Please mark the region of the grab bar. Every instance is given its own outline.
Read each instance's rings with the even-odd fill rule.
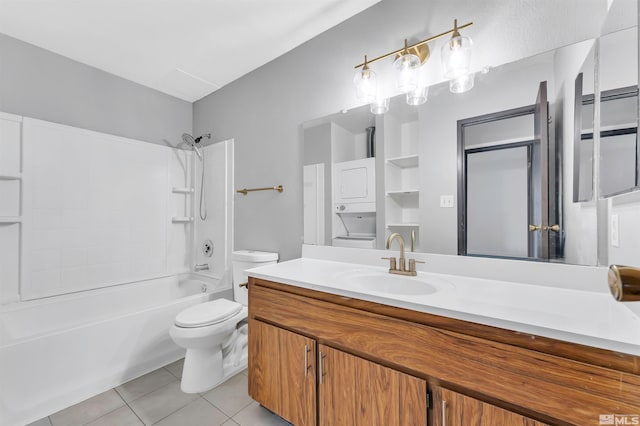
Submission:
[[[250,192],[259,191],[271,190],[275,190],[281,193],[282,193],[284,189],[282,185],[278,185],[278,186],[269,187],[257,188],[247,189],[247,188],[239,190],[237,190],[238,193],[242,193],[243,195],[247,195],[249,191]]]

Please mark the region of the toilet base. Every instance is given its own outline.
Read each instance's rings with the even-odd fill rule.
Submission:
[[[248,354],[246,337],[242,335],[247,333],[245,329],[243,334],[241,331],[239,338],[234,339],[231,350],[227,347],[224,351],[225,355],[223,358],[223,350],[221,346],[219,350],[205,349],[190,349],[186,352],[181,382],[181,390],[185,393],[200,393],[205,392],[221,384],[248,367]]]

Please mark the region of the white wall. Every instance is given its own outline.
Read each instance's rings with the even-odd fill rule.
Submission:
[[[236,138],[236,187],[247,187],[283,184],[286,191],[281,194],[268,192],[252,194],[235,211],[235,245],[239,248],[247,247],[279,252],[282,260],[300,256],[302,236],[302,149],[300,125],[306,121],[358,105],[352,83],[354,65],[360,62],[365,54],[373,56],[397,49],[405,38],[422,39],[450,28],[454,17],[461,23],[473,20],[474,26],[464,33],[475,39],[474,68],[479,69],[486,65],[494,66],[595,36],[602,24],[606,2],[597,0],[542,1],[537,0],[464,2],[409,0],[385,0],[206,97],[194,104],[194,132],[199,133],[212,132],[220,138]],[[441,78],[438,43],[432,47],[432,57],[423,71],[437,80]],[[438,214],[433,221],[448,232],[456,228],[449,217],[441,221]],[[442,180],[444,192],[454,193],[455,181],[446,177]],[[444,242],[443,253],[455,252],[449,243]]]
[[[618,215],[619,237],[619,241],[616,246],[610,237],[609,243],[609,263],[614,264],[640,267],[640,190],[635,192],[615,197],[611,200],[610,213],[610,219],[612,215]],[[610,229],[609,236],[613,235]]]
[[[0,72],[0,111],[6,112],[91,130],[164,145],[177,145],[183,132],[192,132],[192,104],[159,92],[16,39],[0,34],[0,57],[2,61]]]

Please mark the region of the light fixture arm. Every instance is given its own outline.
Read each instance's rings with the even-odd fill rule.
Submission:
[[[472,21],[461,26],[457,26],[457,18],[454,22],[454,28],[421,41],[407,47],[407,43],[405,39],[405,46],[402,48],[394,51],[369,60],[365,60],[365,62],[359,64],[354,67],[356,69],[366,66],[383,59],[396,55],[403,53],[406,50],[410,50],[418,47],[451,34],[457,34],[459,36],[458,30],[464,29],[469,27],[473,25]]]

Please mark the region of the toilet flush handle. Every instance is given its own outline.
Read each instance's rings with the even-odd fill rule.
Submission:
[[[239,287],[243,288],[242,287],[248,288],[248,282],[243,283],[239,284]]]

